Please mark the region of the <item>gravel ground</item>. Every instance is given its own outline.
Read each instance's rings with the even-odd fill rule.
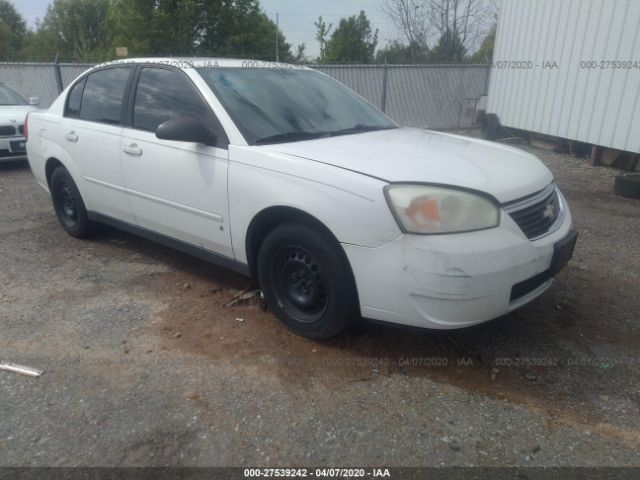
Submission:
[[[235,294],[251,287],[245,278],[107,227],[91,241],[78,241],[66,235],[58,225],[47,197],[24,164],[0,164],[0,359],[45,369],[44,375],[36,379],[0,371],[0,465],[77,466],[199,466],[384,465],[389,466],[496,465],[549,466],[640,465],[640,256],[637,249],[640,230],[640,201],[616,197],[611,191],[616,170],[590,167],[590,161],[533,149],[553,171],[572,208],[580,237],[574,259],[547,293],[519,311],[477,328],[440,334],[364,323],[357,331],[330,342],[315,343],[291,335],[254,301],[226,307]]]

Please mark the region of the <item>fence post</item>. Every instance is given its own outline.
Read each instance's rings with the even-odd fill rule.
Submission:
[[[490,62],[487,66],[486,70],[485,83],[485,94],[488,95],[489,91],[490,82],[491,74],[491,64]]]
[[[388,66],[387,61],[385,56],[385,60],[383,74],[382,96],[381,105],[381,109],[383,113],[386,113],[386,106],[387,88]]]
[[[54,73],[58,89],[58,93],[62,93],[63,89],[64,89],[63,84],[60,67],[59,60],[59,56],[57,52],[56,55],[54,63]]]

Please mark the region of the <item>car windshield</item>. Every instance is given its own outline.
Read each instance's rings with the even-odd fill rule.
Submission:
[[[4,85],[0,85],[0,105],[4,106],[15,105],[27,105],[28,103],[24,98],[10,88]]]
[[[315,71],[304,69],[229,68],[198,68],[199,73],[214,92],[250,144],[257,145],[304,140],[376,130],[398,128],[395,124],[375,108],[333,79]]]

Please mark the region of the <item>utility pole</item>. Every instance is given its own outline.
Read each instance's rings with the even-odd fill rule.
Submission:
[[[279,62],[279,14],[277,11],[276,16],[276,62]]]

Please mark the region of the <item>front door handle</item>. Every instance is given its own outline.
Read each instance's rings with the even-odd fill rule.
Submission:
[[[76,133],[73,131],[71,131],[66,134],[65,133],[65,138],[70,142],[74,143],[78,141],[78,137]]]
[[[133,144],[126,146],[123,147],[123,151],[129,155],[136,156],[141,156],[143,153],[143,151],[137,144],[133,143]]]

